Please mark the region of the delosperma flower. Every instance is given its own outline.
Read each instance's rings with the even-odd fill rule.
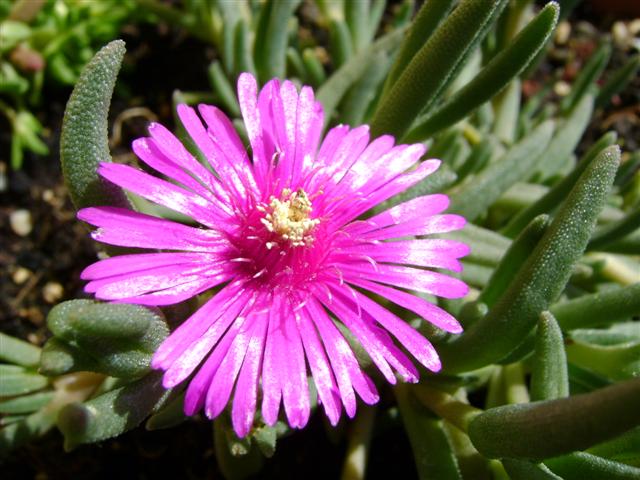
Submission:
[[[187,216],[192,225],[113,207],[85,208],[78,213],[79,218],[97,227],[92,237],[107,244],[147,249],[148,253],[121,255],[99,261],[85,269],[86,289],[99,299],[155,306],[175,304],[203,293],[204,303],[166,339],[153,356],[152,367],[164,371],[163,383],[168,389],[188,380],[184,408],[189,416],[203,409],[209,419],[218,416],[231,400],[232,426],[241,438],[250,431],[259,401],[264,422],[275,424],[282,403],[290,427],[302,428],[310,415],[309,373],[316,387],[318,399],[332,424],[338,423],[343,408],[350,418],[356,413],[357,396],[370,405],[379,399],[375,384],[362,369],[340,328],[347,328],[388,382],[417,382],[419,373],[410,356],[435,373],[442,367],[435,349],[418,331],[388,309],[394,303],[448,332],[460,333],[460,324],[449,314],[411,291],[449,298],[463,297],[468,289],[462,281],[427,268],[461,270],[458,259],[468,253],[468,246],[457,241],[422,237],[460,229],[466,221],[460,216],[444,213],[449,199],[443,194],[420,196],[373,215],[368,211],[414,185],[439,168],[439,160],[420,160],[426,149],[421,145],[394,145],[394,138],[384,135],[370,142],[368,127],[335,126],[321,142],[323,111],[309,86],[298,91],[290,81],[271,80],[259,92],[254,77],[243,73],[238,81],[239,101],[250,145],[250,155],[229,120],[216,106],[200,105],[197,111],[186,105],[178,106],[179,119],[209,165],[200,164],[170,131],[155,123],[149,127],[150,137],[136,140],[132,148],[141,161],[167,178],[163,179],[126,165],[102,163],[101,176],[126,190]],[[369,295],[389,301],[389,305],[380,304]]]

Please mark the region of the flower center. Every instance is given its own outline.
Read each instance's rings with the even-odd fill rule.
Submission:
[[[302,188],[294,192],[287,188],[282,191],[281,199],[271,196],[268,207],[259,207],[265,212],[265,216],[261,220],[269,232],[275,233],[283,240],[287,241],[293,246],[297,246],[308,245],[313,241],[313,237],[308,233],[321,221],[317,219],[308,218],[312,209],[312,204],[306,193]],[[267,241],[266,246],[270,249],[274,247],[276,243]]]

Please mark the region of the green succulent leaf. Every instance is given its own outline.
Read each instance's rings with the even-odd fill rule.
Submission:
[[[455,2],[454,0],[443,0],[439,1],[425,1],[416,15],[406,36],[403,41],[387,79],[383,91],[383,95],[390,89],[416,54],[431,36],[441,22],[445,19]]]
[[[121,304],[105,304],[89,300],[72,300],[58,305],[51,310],[47,320],[49,328],[55,335],[46,345],[42,356],[41,371],[49,375],[56,375],[73,371],[94,371],[117,377],[131,378],[140,377],[148,372],[152,354],[168,334],[168,329],[165,321],[160,312],[142,306]]]
[[[154,372],[132,383],[110,391],[83,403],[73,403],[62,408],[59,413],[57,422],[58,427],[65,437],[65,449],[69,451],[82,444],[92,443],[114,437],[137,426],[151,413],[162,406],[168,397],[171,391],[164,388],[161,382],[161,374]]]
[[[438,97],[459,70],[463,62],[478,42],[486,35],[488,28],[505,5],[506,1],[482,0],[463,0],[452,13],[448,16],[420,49],[413,56],[411,60],[390,89],[381,99],[371,124],[372,135],[390,134],[398,138],[402,138],[421,111],[430,109]]]
[[[577,104],[586,94],[599,78],[610,59],[612,51],[612,46],[607,42],[603,42],[589,59],[583,67],[574,82],[570,93],[561,100],[560,105],[561,112],[567,112],[574,108]]]
[[[552,472],[543,464],[537,464],[528,461],[516,459],[503,459],[502,463],[511,480],[561,480],[563,479]]]
[[[0,401],[0,413],[13,415],[20,414],[30,413],[38,410],[50,402],[54,394],[52,391],[45,391],[21,396]]]
[[[173,427],[183,422],[188,418],[184,412],[184,400],[185,394],[184,392],[174,398],[169,400],[166,404],[155,413],[149,417],[145,425],[146,429],[151,431]]]
[[[26,367],[33,367],[37,366],[40,359],[40,348],[24,341],[0,332],[0,360],[8,362],[16,365],[20,365]]]
[[[640,55],[636,55],[625,62],[625,64],[613,73],[610,78],[600,89],[596,97],[595,104],[596,108],[603,108],[609,103],[612,97],[624,89],[628,85],[630,81],[634,79],[640,67]]]
[[[601,153],[582,175],[562,206],[549,228],[500,300],[482,320],[473,325],[457,339],[440,347],[439,351],[446,371],[457,372],[481,367],[500,360],[516,348],[528,332],[533,329],[541,312],[547,309],[559,296],[570,277],[572,268],[583,253],[595,225],[596,219],[608,196],[620,159],[619,147],[610,147]],[[492,335],[485,334],[492,331]]]
[[[462,478],[457,460],[454,454],[447,435],[442,426],[443,421],[437,418],[416,400],[411,394],[411,389],[406,385],[400,384],[395,387],[395,392],[400,412],[412,449],[418,472],[418,477],[422,480],[461,480]]]
[[[611,289],[583,296],[567,301],[554,304],[550,310],[557,320],[561,328],[566,331],[578,328],[583,328],[622,321],[634,315],[640,314],[640,283]]]
[[[540,215],[532,220],[531,222],[511,244],[495,269],[487,285],[481,292],[478,298],[478,302],[482,302],[488,306],[493,306],[507,289],[512,282],[517,273],[525,262],[546,231],[550,222],[548,215]]]
[[[265,82],[274,77],[284,78],[286,65],[286,52],[289,28],[288,23],[299,4],[301,0],[283,0],[275,1],[271,0],[263,9],[260,24],[256,33],[254,57],[261,82]]]
[[[449,191],[451,202],[450,211],[457,213],[472,221],[487,210],[508,188],[518,181],[523,179],[541,160],[540,156],[549,142],[553,133],[554,125],[553,121],[547,121],[542,124],[533,132],[508,150],[505,155],[474,176],[470,177],[464,182]]]
[[[552,471],[566,480],[600,479],[615,480],[635,480],[640,477],[640,468],[638,468],[583,452],[577,452],[564,456],[548,460],[545,463]]]
[[[620,436],[591,448],[586,452],[601,457],[624,463],[640,466],[640,427],[636,427]]]
[[[469,425],[469,435],[475,447],[484,455],[490,458],[520,458],[539,460],[556,456],[587,448],[620,434],[640,424],[640,409],[636,408],[640,400],[640,379],[634,379],[585,394],[577,395],[566,398],[493,408],[475,417]]]
[[[551,312],[543,312],[538,323],[535,345],[535,350],[532,367],[530,392],[532,401],[545,400],[550,400],[569,396],[569,384],[567,366],[567,359],[562,332]]]
[[[366,49],[353,56],[351,59],[334,72],[330,78],[323,82],[316,95],[317,100],[324,106],[325,125],[329,123],[334,111],[347,92],[367,71],[371,63],[371,59],[381,52],[387,53],[393,51],[401,41],[404,29],[396,29],[378,39]],[[307,61],[314,56],[308,50],[303,53],[303,61],[307,56]],[[322,68],[320,64],[313,69],[317,70]]]
[[[425,119],[418,121],[404,140],[409,142],[431,137],[435,133],[455,123],[469,114],[479,106],[493,97],[505,87],[514,78],[520,74],[543,47],[546,43],[556,25],[560,6],[554,3],[549,3],[540,12],[512,41],[509,45],[491,60],[473,80],[447,100]]]
[[[618,138],[616,132],[609,132],[605,134],[595,143],[591,147],[578,163],[571,173],[564,178],[555,185],[544,195],[528,207],[520,212],[502,229],[501,233],[509,237],[514,237],[535,217],[543,213],[551,213],[555,208],[573,187],[584,171],[598,156],[604,149],[614,144]],[[560,138],[557,134],[553,137],[558,139],[558,143]]]
[[[100,162],[110,162],[111,158],[108,145],[107,117],[112,94],[125,51],[124,42],[117,39],[101,49],[84,69],[72,93],[65,110],[60,143],[60,155],[65,182],[73,202],[77,209],[94,205],[105,205],[129,207],[129,202],[121,189],[99,177],[97,169]]]
[[[2,365],[0,372],[1,377],[0,386],[0,397],[4,397],[28,394],[45,388],[49,383],[49,379],[45,377],[20,367],[14,366],[8,366]]]
[[[593,109],[593,104],[594,100],[592,95],[586,94],[579,101],[568,113],[562,124],[556,129],[555,134],[542,156],[542,160],[538,165],[537,172],[533,177],[546,180],[555,175],[561,170],[563,163],[573,153],[589,123]]]

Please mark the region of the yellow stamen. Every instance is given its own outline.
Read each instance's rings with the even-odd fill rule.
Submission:
[[[312,209],[312,204],[305,191],[300,189],[292,193],[290,189],[283,189],[281,196],[282,200],[278,199],[273,196],[270,199],[269,208],[259,208],[267,212],[265,216],[261,221],[269,231],[277,234],[284,240],[289,242],[294,246],[300,246],[308,244],[312,241],[312,237],[307,233],[312,229],[320,222],[319,219],[310,219],[309,215]],[[269,242],[266,248],[273,248],[273,242]]]

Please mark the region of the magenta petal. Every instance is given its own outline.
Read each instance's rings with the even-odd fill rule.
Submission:
[[[366,404],[375,404],[379,399],[376,389],[372,382],[361,369],[349,345],[327,314],[324,309],[315,298],[310,298],[306,307],[317,328],[328,355],[339,389],[342,401],[348,416],[354,417],[356,405],[353,390],[357,392]]]
[[[450,333],[462,333],[462,327],[454,317],[444,310],[436,306],[417,296],[389,287],[365,280],[351,278],[349,282],[379,295],[405,308],[409,309],[434,325]]]
[[[306,354],[321,403],[331,424],[335,426],[339,421],[341,412],[340,401],[340,396],[333,373],[315,327],[307,312],[304,308],[299,310],[299,314],[296,318]]]
[[[263,313],[259,313],[254,320],[256,323],[238,379],[234,395],[232,410],[232,424],[237,435],[241,438],[247,435],[250,430],[254,420],[256,405],[258,382],[262,362],[262,358],[266,334],[266,329],[268,322],[268,316]]]
[[[436,272],[409,267],[379,264],[374,267],[368,263],[359,265],[355,264],[339,264],[338,267],[348,282],[352,278],[369,280],[423,292],[447,298],[463,298],[468,292],[468,286],[461,280]]]

